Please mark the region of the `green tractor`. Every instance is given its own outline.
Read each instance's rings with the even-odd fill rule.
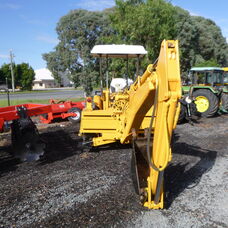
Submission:
[[[187,95],[195,100],[196,107],[198,112],[200,113],[202,117],[212,117],[217,113],[219,109],[224,112],[228,112],[228,91],[225,74],[223,68],[213,67],[195,67],[190,69],[189,76],[190,81],[189,84],[191,85],[183,86],[183,93]]]

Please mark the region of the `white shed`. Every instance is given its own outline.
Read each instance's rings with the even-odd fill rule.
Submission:
[[[43,68],[35,70],[35,80],[33,82],[33,89],[39,89],[52,88],[56,87],[56,84],[53,76],[51,72],[46,68]]]

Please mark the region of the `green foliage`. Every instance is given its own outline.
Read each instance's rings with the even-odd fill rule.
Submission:
[[[95,61],[94,58],[91,57],[90,52],[92,48],[95,44],[100,43],[100,37],[108,36],[108,30],[109,18],[105,12],[92,12],[84,10],[73,10],[66,15],[61,18],[57,26],[56,30],[58,34],[59,43],[53,52],[42,55],[47,62],[48,68],[54,75],[57,79],[57,72],[63,72],[68,71],[71,79],[74,83],[76,88],[77,87],[82,84],[86,91],[90,91],[92,87],[91,88],[90,84],[96,85],[98,83],[97,79],[97,75],[98,69],[96,69],[97,64],[94,65]]]
[[[61,18],[57,25],[56,31],[58,35],[59,43],[52,52],[44,54],[43,57],[47,62],[48,68],[54,74],[55,79],[59,79],[59,72],[68,72],[70,80],[74,82],[76,87],[82,85],[88,95],[91,91],[93,87],[99,85],[99,67],[98,60],[89,55],[92,47],[97,44],[130,44],[143,45],[148,52],[147,58],[141,59],[141,72],[145,70],[147,64],[152,62],[158,57],[161,43],[163,39],[178,39],[180,44],[180,50],[181,72],[183,76],[187,77],[187,73],[191,67],[201,64],[206,65],[211,64],[224,66],[228,64],[228,45],[219,28],[213,21],[201,17],[191,16],[188,11],[184,10],[179,7],[175,7],[167,0],[116,0],[116,6],[101,12],[92,12],[84,10],[73,10]],[[126,73],[126,61],[118,59],[108,60],[110,77],[123,77]],[[136,60],[129,60],[129,74],[132,79],[135,77],[136,65]],[[102,58],[103,72],[105,75],[106,61]]]
[[[165,1],[161,0],[135,1],[130,1],[116,0],[116,7],[114,12],[111,16],[112,25],[117,32],[117,40],[121,41],[122,43],[131,44],[143,45],[148,52],[148,58],[150,62],[155,60],[159,53],[161,41],[164,39],[170,39],[174,38],[175,34],[175,30],[173,29],[175,24],[175,20],[174,19],[175,13],[174,9],[171,4]]]
[[[61,70],[62,68],[64,72],[65,70],[65,68],[60,58],[61,56],[61,55],[58,51],[54,51],[52,52],[51,52],[47,54],[43,54],[43,59],[47,61],[48,67],[48,68],[52,73],[52,74],[54,77],[57,83],[58,82],[60,85],[61,79],[59,73]]]
[[[0,67],[0,84],[4,84],[6,81],[6,80],[3,73],[2,69]]]
[[[222,35],[221,30],[212,20],[203,18],[204,17],[192,17],[193,20],[197,28],[198,35],[197,39],[198,43],[197,50],[197,54],[202,56],[204,60],[206,60],[207,61],[211,59],[215,59],[220,65],[226,65],[228,60],[228,46],[226,40]]]
[[[217,62],[215,59],[211,59],[211,60],[204,61],[193,66],[196,67],[221,67]]]
[[[21,63],[23,64],[18,64],[16,67],[16,71],[18,76],[20,79],[19,83],[18,83],[22,90],[31,90],[32,88],[32,83],[35,78],[35,73],[33,69],[29,64],[25,63]]]
[[[6,77],[8,79],[12,78],[11,77],[10,64],[3,64],[0,69],[1,75],[1,80],[4,81],[5,81]],[[13,69],[15,68],[14,66]]]
[[[50,104],[50,99],[10,99],[10,105],[29,104],[27,103],[43,104]],[[8,106],[8,102],[6,98],[5,100],[0,100],[0,107],[3,107]],[[79,102],[77,101],[82,101],[85,99],[83,98],[71,98],[73,99],[68,99],[68,101]]]
[[[176,22],[177,38],[180,42],[180,47],[181,59],[180,57],[181,65],[181,69],[183,74],[188,71],[192,67],[197,65],[214,64],[210,66],[227,65],[228,57],[228,46],[225,39],[222,35],[220,28],[212,21],[208,19],[201,17],[192,16],[186,11],[176,6]]]
[[[3,64],[0,69],[1,73],[1,80],[4,84],[5,83],[7,79],[8,82],[9,89],[10,87],[11,89],[12,80],[11,75],[11,71],[10,64]],[[19,77],[17,73],[16,66],[17,65],[13,64],[14,80],[15,86],[17,86],[18,85],[20,80]]]
[[[177,35],[175,38],[179,40],[180,52],[180,58],[182,74],[185,74],[191,67],[194,64],[196,56],[197,37],[197,29],[193,21],[192,22],[192,18],[188,12],[178,7],[175,7],[176,12],[175,19],[176,22],[175,27]]]
[[[34,79],[35,74],[33,69],[26,63],[22,63],[20,64],[16,64],[18,65],[13,64],[14,80],[15,87],[18,87],[22,89],[23,90],[31,90],[32,88],[32,83]],[[3,64],[1,68],[0,69],[0,80],[3,82],[7,81],[6,80],[7,78],[9,88],[11,88],[12,81],[11,76],[10,64]]]

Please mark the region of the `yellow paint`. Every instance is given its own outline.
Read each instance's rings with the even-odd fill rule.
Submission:
[[[100,98],[96,97],[94,101],[99,110],[92,110],[90,105],[82,111],[82,115],[80,129],[80,135],[92,136],[93,146],[98,146],[118,141],[123,144],[130,143],[133,137],[132,134],[133,129],[137,133],[148,127],[151,118],[152,110],[156,108],[154,121],[152,129],[153,137],[151,156],[152,161],[158,170],[164,170],[171,159],[171,153],[170,142],[173,130],[176,126],[180,110],[180,106],[178,101],[181,97],[181,85],[179,59],[178,41],[168,40],[164,40],[162,43],[159,57],[156,65],[149,65],[143,75],[138,77],[136,81],[131,85],[130,89],[123,92],[115,93],[110,93],[109,90],[105,90]],[[158,204],[154,204],[154,197],[157,187],[158,171],[150,168],[147,181],[148,185],[145,190],[148,196],[143,206],[153,209],[163,208],[163,188],[160,195],[160,200]],[[154,100],[157,93],[157,101]]]
[[[228,67],[224,67],[223,69],[225,73],[223,74],[225,74],[224,79],[224,87],[225,85],[228,89]]]
[[[195,102],[197,110],[198,111],[202,113],[208,110],[209,106],[209,101],[206,97],[202,96],[198,96],[195,98]]]

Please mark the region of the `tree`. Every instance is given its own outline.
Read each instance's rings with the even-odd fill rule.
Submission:
[[[203,59],[207,61],[213,59],[218,63],[221,65],[225,65],[228,64],[228,46],[226,40],[222,35],[221,30],[212,20],[197,16],[198,17],[194,16],[192,18],[197,28],[198,42],[197,51],[196,53],[202,55]]]
[[[92,85],[96,85],[98,82],[98,71],[96,61],[91,57],[90,52],[93,46],[98,43],[102,43],[103,42],[99,39],[108,35],[107,27],[109,23],[109,19],[106,12],[92,12],[85,10],[73,10],[66,15],[61,18],[57,25],[56,31],[58,35],[59,43],[55,48],[55,51],[42,55],[47,62],[48,67],[55,77],[59,71],[68,71],[70,75],[70,79],[74,82],[76,87],[82,84],[87,93],[91,92],[91,87],[88,82],[91,82]]]
[[[0,67],[0,84],[4,84],[6,81],[6,80],[3,73],[2,69]]]
[[[32,88],[32,83],[35,78],[34,79],[35,74],[33,69],[26,63],[22,63],[20,64],[16,64],[18,65],[13,64],[14,78],[15,85],[16,87],[20,87],[23,90],[31,90]],[[11,84],[12,82],[11,77],[10,64],[3,64],[0,70],[1,81],[3,81],[3,83],[6,79],[7,78],[9,88],[11,88]]]
[[[217,62],[217,61],[213,59],[209,59],[211,60],[204,61],[200,63],[194,65],[194,67],[220,67],[220,66]]]
[[[116,0],[116,6],[101,12],[92,12],[84,10],[73,10],[61,18],[57,25],[56,31],[58,35],[59,43],[52,52],[44,54],[43,57],[47,62],[47,66],[57,80],[59,77],[59,72],[68,72],[70,79],[74,82],[76,87],[80,85],[89,93],[93,86],[99,85],[99,67],[98,60],[91,57],[90,52],[92,48],[95,44],[130,44],[143,45],[148,52],[147,58],[142,61],[141,65],[144,70],[147,64],[152,62],[158,57],[161,43],[163,39],[178,39],[180,44],[180,51],[181,71],[182,75],[187,75],[187,73],[192,66],[206,62],[213,59],[220,65],[226,66],[228,59],[228,46],[223,36],[219,27],[211,20],[200,17],[191,16],[188,11],[184,10],[179,7],[175,7],[166,0]],[[110,73],[112,77],[121,77],[126,73],[125,60],[113,59],[108,61]],[[133,78],[135,71],[136,60],[129,60],[129,75]],[[101,62],[106,66],[105,60]]]
[[[176,13],[176,27],[177,35],[176,39],[180,41],[181,67],[182,75],[186,75],[190,68],[194,66],[213,64],[215,66],[223,66],[227,64],[228,58],[228,46],[225,39],[222,35],[220,28],[212,21],[208,19],[201,17],[191,16],[188,11],[184,10],[179,7],[175,7]]]
[[[148,58],[150,62],[155,60],[158,56],[160,48],[160,45],[163,39],[171,39],[175,36],[175,32],[174,28],[175,22],[174,18],[175,12],[174,7],[169,3],[163,0],[149,0],[145,1],[129,0],[125,1],[121,0],[116,0],[116,7],[114,12],[111,16],[112,25],[117,32],[118,40],[127,44],[135,44],[144,46],[148,52]]]
[[[26,63],[22,63],[17,65],[16,66],[16,71],[19,79],[19,83],[18,84],[21,88],[23,90],[30,90],[32,89],[32,85],[33,81],[35,78],[35,73],[33,69],[30,65]]]
[[[196,54],[196,47],[198,46],[197,41],[197,28],[195,24],[192,19],[192,17],[189,13],[189,12],[179,7],[175,7],[176,12],[175,17],[176,25],[175,23],[176,34],[178,35],[174,38],[179,40],[180,53],[180,62],[182,75],[184,75],[188,72],[191,67],[195,62]],[[202,56],[198,56],[199,59]]]
[[[3,64],[0,69],[1,73],[1,80],[3,83],[6,82],[7,79],[8,87],[11,88],[12,88],[12,80],[11,75],[10,64]],[[14,77],[15,86],[19,85],[18,84],[18,76],[16,71],[16,67],[14,63],[13,65]]]
[[[60,53],[56,50],[57,51],[53,51],[46,54],[43,54],[43,59],[46,60],[48,67],[48,68],[52,73],[52,74],[57,82],[60,84],[61,84],[61,78],[59,74],[61,72],[62,72],[66,71],[66,67],[64,66],[63,61],[61,58],[61,53]],[[77,84],[76,87],[78,86]]]

